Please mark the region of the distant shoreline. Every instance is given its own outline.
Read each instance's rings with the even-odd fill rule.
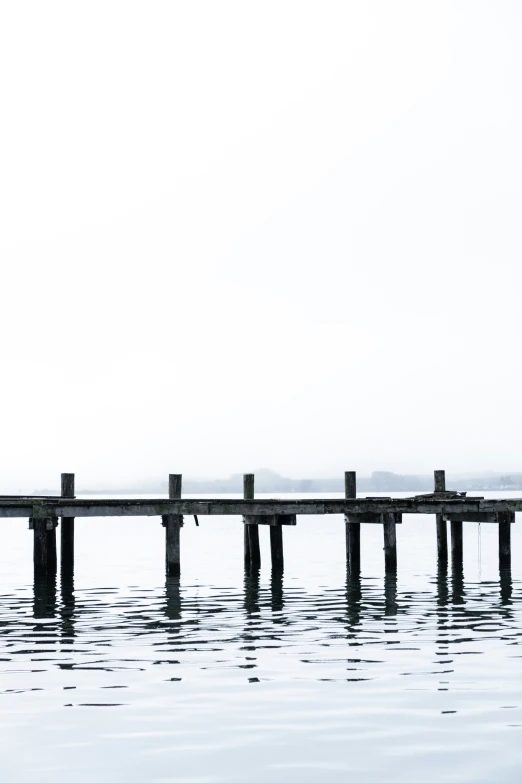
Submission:
[[[270,470],[261,469],[255,472],[255,490],[260,493],[344,492],[344,477],[308,479],[292,479],[284,477]],[[406,475],[381,471],[377,471],[368,476],[357,476],[357,491],[362,492],[410,492],[414,494],[433,491],[433,476],[425,475]],[[484,473],[478,476],[452,476],[447,473],[447,488],[458,491],[522,491],[522,473],[514,472],[504,474]],[[243,475],[235,474],[228,478],[222,479],[195,479],[188,477],[183,479],[183,493],[188,494],[243,494]],[[76,493],[84,495],[168,494],[168,481],[137,482],[125,487],[103,488],[78,488]],[[35,494],[56,494],[56,490],[34,490]]]

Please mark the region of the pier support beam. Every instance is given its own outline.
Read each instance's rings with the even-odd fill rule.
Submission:
[[[502,570],[511,568],[511,525],[514,520],[514,512],[507,511],[498,513],[499,550],[499,568]]]
[[[397,557],[396,534],[396,522],[397,514],[394,512],[385,512],[383,516],[384,548],[385,558],[385,570],[397,570]]]
[[[259,569],[261,564],[259,537],[259,526],[256,524],[247,524],[244,519],[244,552],[245,566],[252,569]],[[244,496],[245,500],[254,500],[254,474],[244,474],[243,480]]]
[[[462,521],[456,521],[452,520],[450,523],[451,533],[451,546],[452,568],[462,569],[463,557],[463,525]]]
[[[255,479],[254,474],[243,474],[243,496],[245,500],[254,499],[254,481]],[[245,567],[250,567],[250,551],[248,526],[243,517],[244,525],[244,561]]]
[[[358,574],[360,571],[360,523],[350,522],[348,516],[345,518],[346,542],[346,550],[347,570],[349,574]],[[356,498],[356,471],[347,471],[345,474],[345,497],[348,499]]]
[[[439,564],[447,563],[448,559],[447,524],[443,514],[436,514],[437,551]],[[446,491],[445,470],[436,470],[434,473],[434,486],[435,492],[442,492]]]
[[[61,521],[61,572],[68,575],[72,574],[74,570],[74,517],[63,517]],[[61,473],[61,496],[65,498],[75,498],[75,475],[72,473]]]
[[[56,533],[57,517],[49,517],[47,518],[34,518],[29,522],[32,523],[34,538],[33,558],[34,568],[34,576],[38,579],[44,577],[54,577],[56,573],[57,562],[56,551]]]
[[[272,570],[282,570],[284,566],[283,545],[283,528],[276,514],[275,521],[277,523],[270,526],[270,538],[271,552]]]
[[[180,530],[183,523],[183,517],[179,514],[168,514],[163,517],[166,535],[166,568],[167,576],[179,576],[180,572]],[[169,474],[169,499],[177,499],[181,498],[182,484],[182,474]]]

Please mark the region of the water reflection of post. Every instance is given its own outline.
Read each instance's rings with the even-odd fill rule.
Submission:
[[[253,569],[253,570],[245,572],[244,581],[245,604],[245,609],[249,615],[259,612],[259,569]]]
[[[507,567],[501,568],[499,573],[500,577],[500,589],[501,603],[505,605],[510,605],[512,602],[512,580],[511,567],[509,566]]]
[[[247,615],[244,631],[241,636],[244,642],[242,649],[247,653],[256,652],[256,642],[258,641],[253,620],[253,615],[258,614],[260,609],[259,600],[259,569],[253,569],[245,572],[244,583],[244,604]],[[255,657],[247,654],[245,657],[250,662],[242,667],[251,669],[256,667]]]
[[[347,563],[346,580],[346,591],[347,613],[348,622],[351,627],[357,626],[360,622],[361,610],[361,599],[362,595],[360,569],[355,569]]]
[[[60,589],[61,595],[61,605],[60,609],[61,625],[61,634],[63,640],[68,639],[72,640],[75,636],[75,623],[74,619],[75,611],[74,578],[74,572],[72,564],[66,569],[61,571]]]
[[[284,572],[282,568],[273,567],[271,574],[271,604],[273,612],[282,612],[284,604],[283,593],[283,574]]]
[[[397,613],[397,568],[395,563],[395,567],[391,566],[386,568],[385,575],[384,589],[385,597],[385,616],[395,616]]]
[[[464,603],[464,595],[463,572],[462,551],[460,555],[452,556],[452,604],[460,604]]]
[[[447,607],[449,594],[448,583],[448,567],[447,560],[443,557],[438,559],[437,576],[437,600],[438,606],[442,608]]]
[[[442,552],[438,559],[437,578],[436,641],[437,652],[434,664],[439,667],[441,660],[448,661],[447,657],[449,653],[448,618],[448,603],[449,597],[447,553]],[[447,670],[440,676],[446,678],[439,681],[439,690],[447,690]],[[445,663],[444,667],[449,664]]]
[[[56,576],[55,572],[50,572],[45,575],[35,575],[33,585],[33,613],[35,619],[52,618],[56,617]]]
[[[172,621],[177,621],[181,620],[181,603],[180,580],[180,576],[167,576],[165,586],[165,613],[167,618]]]

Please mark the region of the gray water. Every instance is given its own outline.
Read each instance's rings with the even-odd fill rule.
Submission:
[[[201,518],[197,529],[189,517],[182,531],[182,579],[164,579],[164,531],[157,518],[76,520],[76,564],[74,580],[34,586],[32,579],[32,540],[25,520],[1,520],[0,573],[0,772],[2,781],[166,781],[209,783],[216,781],[383,781],[519,781],[522,758],[522,533],[513,525],[512,573],[498,574],[497,526],[464,524],[464,573],[437,571],[434,517],[406,517],[398,530],[398,579],[384,577],[381,527],[363,526],[361,580],[346,580],[342,517],[299,517],[296,528],[284,528],[285,575],[270,574],[267,527],[260,530],[263,563],[259,577],[244,578],[242,558],[243,526],[238,518]]]

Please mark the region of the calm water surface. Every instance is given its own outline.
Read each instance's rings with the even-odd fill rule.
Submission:
[[[170,781],[202,783],[217,781],[380,781],[520,781],[522,758],[522,518],[513,530],[513,572],[498,575],[497,526],[464,524],[464,573],[437,571],[434,517],[406,517],[398,532],[398,579],[384,577],[381,527],[366,525],[362,532],[362,579],[347,582],[344,558],[344,525],[341,517],[298,518],[297,528],[285,528],[285,573],[270,574],[267,528],[261,528],[263,566],[258,577],[244,578],[242,558],[242,525],[238,518],[201,518],[199,529],[188,517],[182,532],[182,579],[164,580],[164,531],[157,518],[77,520],[75,579],[34,586],[32,580],[32,539],[25,520],[1,520],[0,577],[0,772],[4,781]]]

